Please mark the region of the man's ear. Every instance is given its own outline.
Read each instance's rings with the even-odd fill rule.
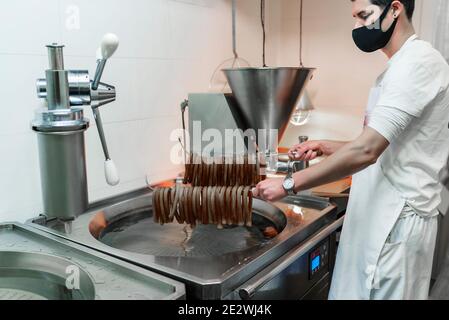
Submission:
[[[393,16],[396,18],[398,18],[404,10],[404,7],[401,1],[396,0],[395,2],[394,0],[391,6],[391,7],[393,11]]]

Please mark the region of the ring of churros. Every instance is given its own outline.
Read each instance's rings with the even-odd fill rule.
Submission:
[[[176,221],[181,224],[186,223],[194,226],[199,223],[204,224],[213,224],[222,229],[224,225],[247,226],[251,226],[252,208],[252,198],[251,187],[238,186],[228,187],[220,187],[212,186],[202,187],[176,186],[171,188],[156,188],[153,193],[153,217],[155,222],[162,225]]]
[[[258,170],[259,165],[254,156],[245,155],[243,156],[225,157],[210,159],[206,159],[191,153],[185,166],[184,184],[189,184],[195,187],[218,186],[241,186],[256,185],[262,180]]]

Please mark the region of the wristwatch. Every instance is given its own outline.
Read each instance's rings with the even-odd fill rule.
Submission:
[[[293,168],[294,162],[290,161],[288,163],[288,172],[286,177],[283,183],[283,187],[289,196],[296,195],[295,188],[295,182],[293,178]]]

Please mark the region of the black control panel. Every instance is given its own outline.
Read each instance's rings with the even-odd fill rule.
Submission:
[[[320,244],[309,253],[309,264],[308,262],[309,270],[309,278],[310,280],[321,276],[328,271],[329,267],[329,239],[327,239]]]

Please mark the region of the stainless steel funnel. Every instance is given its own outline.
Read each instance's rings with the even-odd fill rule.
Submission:
[[[257,133],[259,129],[274,130],[278,130],[278,139],[280,141],[286,129],[297,102],[303,93],[308,82],[311,78],[315,69],[311,68],[282,67],[278,68],[255,68],[223,69],[233,93],[237,101],[240,114],[246,126],[243,130],[250,129],[254,129]]]

